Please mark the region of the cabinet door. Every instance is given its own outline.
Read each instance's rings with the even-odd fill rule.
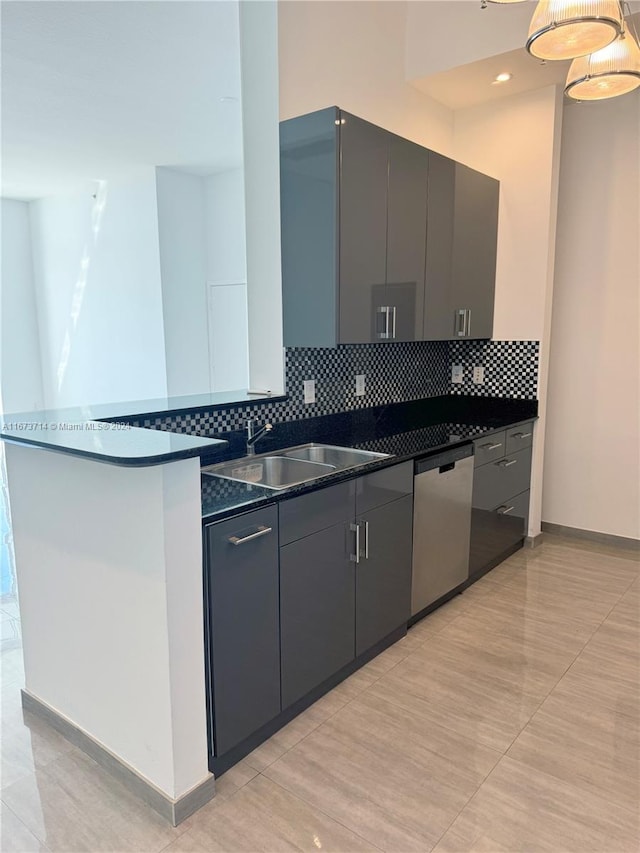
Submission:
[[[428,150],[398,136],[390,136],[387,230],[387,255],[386,268],[387,300],[393,311],[391,322],[392,341],[422,340],[423,331],[424,291],[427,203]]]
[[[210,649],[213,693],[214,755],[222,755],[280,713],[280,670],[277,507],[266,507],[207,527],[205,534],[211,645]]]
[[[350,560],[350,554],[354,552],[355,536],[347,522],[321,531],[280,548],[281,667],[282,677],[282,708],[288,707],[354,659],[355,631],[355,563]]]
[[[469,568],[469,575],[472,579],[495,565],[506,552],[521,543],[527,531],[529,503],[529,490],[506,501],[499,506],[491,509],[473,508],[472,517]]]
[[[280,123],[280,185],[283,318],[283,337],[285,346],[324,347],[335,345],[337,332],[338,177],[338,109],[331,108]]]
[[[390,134],[383,130],[351,115],[340,112],[340,156],[339,337],[339,343],[365,343],[378,340],[376,329],[380,319],[379,308],[385,308],[388,167]]]
[[[453,305],[451,299],[454,223],[455,173],[456,166],[455,161],[434,152],[429,152],[427,208],[426,252],[424,320],[424,337],[428,340],[446,340],[452,338],[454,329]]]
[[[409,496],[372,510],[358,518],[361,530],[360,537],[361,550],[359,562],[356,567],[356,655],[363,653],[401,626],[405,626],[410,616],[413,503],[413,496]]]
[[[455,165],[454,229],[452,271],[452,301],[454,312],[465,311],[464,338],[492,338],[493,327],[498,217],[499,182],[494,179],[461,164]]]

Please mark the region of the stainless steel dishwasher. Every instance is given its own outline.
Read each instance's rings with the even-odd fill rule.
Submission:
[[[411,613],[414,617],[468,579],[469,553],[474,462],[473,448],[470,444],[439,453],[433,456],[416,460],[414,466],[414,515]]]

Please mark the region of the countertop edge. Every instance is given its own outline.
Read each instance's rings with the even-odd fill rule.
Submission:
[[[52,452],[77,458],[84,458],[104,464],[109,464],[124,467],[149,467],[189,458],[200,457],[203,451],[211,448],[222,449],[228,445],[228,441],[221,439],[198,439],[198,443],[191,447],[187,447],[177,450],[158,453],[143,453],[133,456],[119,456],[115,454],[62,446],[33,438],[0,432],[0,440],[13,444],[46,450]],[[148,431],[151,435],[154,431]]]

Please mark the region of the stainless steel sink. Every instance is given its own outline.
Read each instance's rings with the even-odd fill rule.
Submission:
[[[272,454],[268,455],[246,457],[235,461],[209,466],[203,469],[204,473],[210,474],[242,482],[256,484],[267,488],[280,489],[315,479],[334,472],[336,467],[329,464],[321,464],[311,461],[302,460],[279,455]]]
[[[319,444],[306,444],[266,454],[250,456],[228,462],[211,465],[202,469],[203,473],[241,482],[254,484],[271,489],[282,489],[332,474],[337,471],[357,467],[388,456],[387,454]]]
[[[341,470],[362,465],[380,458],[385,458],[388,454],[377,453],[342,447],[310,443],[281,451],[284,456],[293,459],[305,460],[313,462],[332,465]]]

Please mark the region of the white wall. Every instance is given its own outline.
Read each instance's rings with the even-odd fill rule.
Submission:
[[[542,488],[550,328],[553,293],[554,256],[562,114],[562,93],[555,87],[549,87],[459,111],[455,113],[454,158],[498,178],[501,184],[494,326],[494,340],[540,340],[540,353],[538,386],[539,416],[534,435],[529,526],[528,534],[533,537],[540,532],[542,505]]]
[[[49,407],[75,406],[88,403],[132,400],[166,396],[166,383],[155,174],[153,167],[139,167],[136,173],[100,186],[94,183],[82,194],[47,198],[30,203],[35,286],[39,323],[45,406]]]
[[[405,47],[408,3],[402,1],[364,0],[357,2],[309,2],[303,0],[279,3],[280,114],[284,119],[329,106],[336,105],[414,141],[448,155],[451,146],[453,119],[451,111],[414,88],[407,81],[405,71]]]
[[[213,392],[247,388],[249,384],[249,358],[246,250],[245,196],[244,169],[235,169],[208,176],[205,181],[207,276],[209,323],[209,347],[211,367],[211,385]],[[262,336],[270,337],[263,328]]]
[[[204,182],[206,213],[206,280],[218,282],[246,281],[245,193],[244,178],[244,170],[240,168],[207,176]]]
[[[554,305],[552,327],[546,450],[544,471],[543,520],[557,524],[638,539],[640,535],[640,378],[639,374],[640,274],[640,95],[636,93],[607,101],[566,107],[563,131]]]
[[[160,167],[156,171],[158,232],[162,289],[162,298],[167,378],[167,393],[171,396],[204,393],[210,389],[206,281],[206,273],[209,233],[205,233],[206,225],[205,180],[201,177]]]
[[[43,392],[32,260],[28,204],[24,202],[1,199],[1,222],[0,340],[0,408],[6,412],[28,411],[43,408]]]
[[[253,390],[269,390],[276,393],[284,391],[284,360],[282,344],[282,302],[280,236],[279,138],[278,117],[278,6],[275,0],[245,0],[240,6],[240,27],[246,227],[250,384]]]
[[[21,608],[26,690],[74,723],[171,798],[175,799],[208,778],[205,709],[199,459],[143,468],[118,467],[8,443],[6,455]]]
[[[501,180],[494,330],[494,339],[539,340],[543,339],[550,237],[553,245],[552,217],[556,204],[553,184],[554,148],[562,118],[558,116],[556,87],[548,87],[455,112],[453,157]]]
[[[530,2],[525,4],[501,5],[489,3],[486,9],[481,9],[480,0],[412,0],[408,5],[406,70],[409,79],[419,78],[520,48],[524,43],[534,6]]]

